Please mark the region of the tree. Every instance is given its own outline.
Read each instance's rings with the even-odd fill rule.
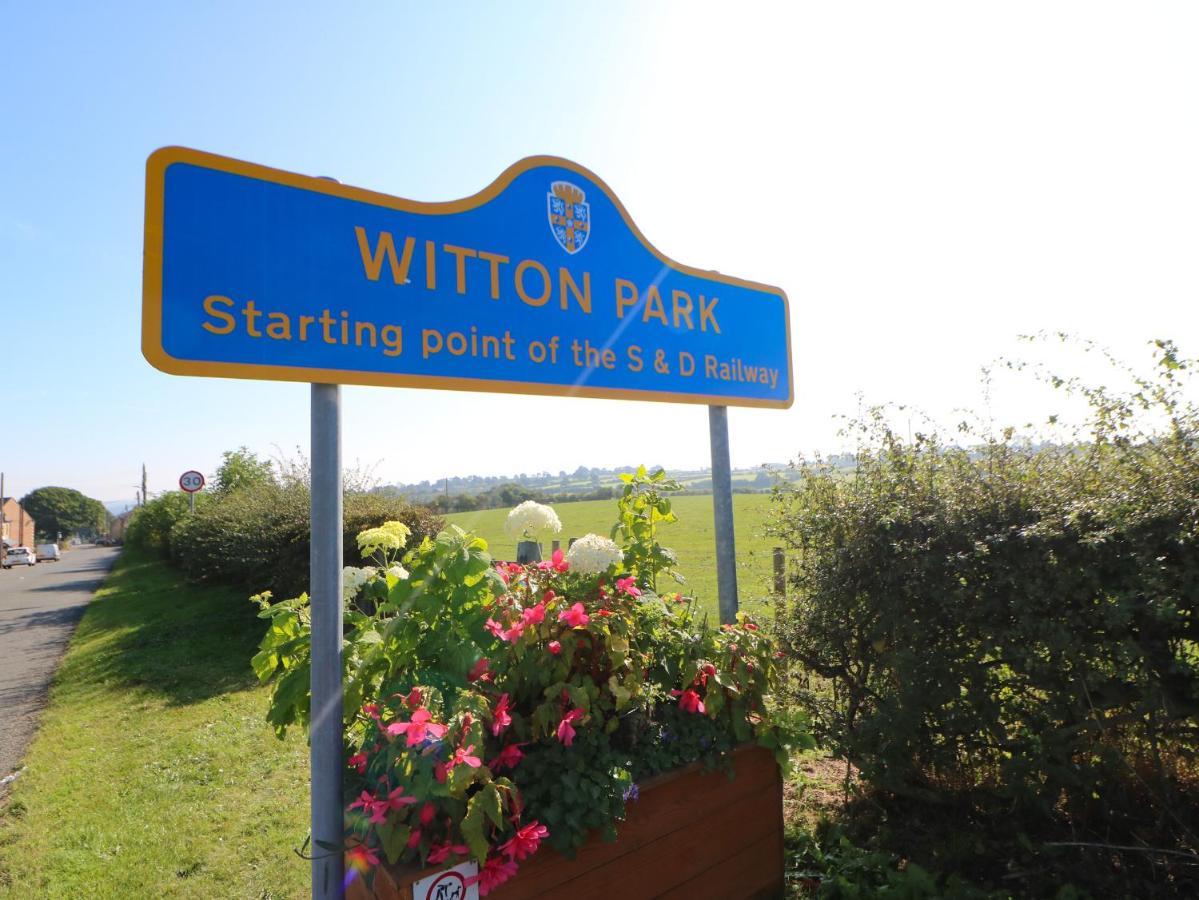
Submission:
[[[38,534],[50,540],[56,539],[59,533],[64,535],[79,534],[90,538],[105,530],[107,513],[102,503],[70,488],[52,486],[39,488],[24,496],[19,503],[35,521]]]
[[[252,486],[275,482],[274,469],[270,460],[261,458],[244,446],[223,453],[223,461],[214,478],[214,493],[221,496]]]

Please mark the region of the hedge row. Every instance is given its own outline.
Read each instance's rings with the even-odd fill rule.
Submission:
[[[1122,399],[1099,390],[1083,392],[1094,408],[1089,438],[1056,445],[1018,443],[1009,432],[966,449],[923,434],[906,440],[875,419],[851,477],[829,466],[809,465],[801,482],[778,492],[774,533],[796,550],[791,602],[782,626],[787,649],[808,677],[797,686],[795,701],[810,714],[823,744],[852,760],[875,793],[945,810],[976,809],[1015,835],[1054,825],[1072,841],[1156,846],[1191,852],[1199,820],[1199,409],[1184,399],[1177,379],[1184,366],[1165,346],[1156,379],[1137,382],[1137,393]],[[1138,855],[1137,864],[1181,859]]]
[[[299,482],[284,486],[269,480],[221,495],[199,495],[195,513],[189,515],[186,496],[179,492],[168,493],[137,510],[126,531],[126,542],[146,547],[168,557],[196,582],[217,581],[236,585],[252,592],[268,590],[281,597],[291,597],[308,590],[310,500],[308,488]],[[389,520],[403,521],[412,531],[411,541],[418,542],[426,535],[435,535],[443,526],[443,521],[426,508],[413,505],[404,500],[371,493],[350,493],[344,497],[344,557],[346,565],[362,565],[355,541],[356,533]]]

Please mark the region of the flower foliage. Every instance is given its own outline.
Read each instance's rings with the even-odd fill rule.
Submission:
[[[345,610],[346,840],[351,862],[369,871],[372,859],[440,865],[471,857],[479,862],[481,894],[510,878],[544,840],[569,855],[596,829],[611,837],[636,791],[635,780],[700,758],[714,764],[737,742],[755,739],[784,755],[795,734],[776,725],[767,704],[777,662],[769,638],[751,621],[710,629],[691,599],[652,592],[648,573],[623,567],[624,552],[610,541],[573,558],[556,551],[552,559],[526,566],[494,561],[483,541],[453,526],[405,554],[406,579],[379,568],[363,581]],[[307,610],[303,598],[263,608],[272,625],[253,664],[261,679],[276,681],[268,719],[280,730],[307,722]]]

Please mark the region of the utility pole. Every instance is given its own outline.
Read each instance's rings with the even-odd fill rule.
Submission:
[[[142,466],[141,489],[141,504],[147,503],[147,475],[145,463]]]
[[[0,471],[0,553],[4,553],[3,546],[3,540],[5,533],[5,525],[4,502],[5,495],[4,488],[4,473]]]

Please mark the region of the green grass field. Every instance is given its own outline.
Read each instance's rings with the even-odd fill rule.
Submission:
[[[300,733],[280,743],[263,721],[268,695],[255,681],[248,662],[263,628],[242,592],[192,586],[165,564],[126,550],[83,618],[54,681],[49,705],[7,805],[0,812],[0,897],[11,898],[274,898],[306,896],[310,865],[290,851],[306,838],[308,810],[307,747]]]
[[[714,529],[711,495],[684,495],[673,498],[672,505],[680,521],[664,527],[660,542],[677,552],[680,571],[687,577],[689,589],[714,615],[717,608]],[[772,541],[763,533],[770,500],[769,494],[738,494],[733,497],[738,561],[739,592],[742,608],[752,612],[760,607],[759,601],[769,595],[772,566],[771,553]],[[551,504],[563,523],[562,546],[566,547],[569,538],[592,532],[608,536],[616,517],[616,500],[603,500]],[[496,509],[450,514],[446,519],[485,538],[494,557],[515,558],[515,543],[504,530],[508,509]],[[549,544],[543,544],[544,553],[548,556]],[[659,583],[660,590],[670,587]]]

